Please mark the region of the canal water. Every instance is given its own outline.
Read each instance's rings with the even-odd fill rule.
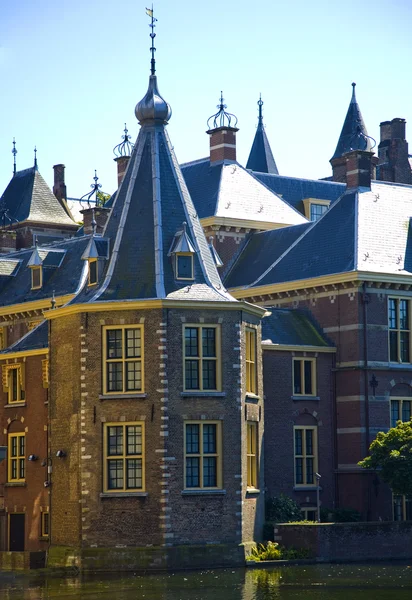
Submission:
[[[171,573],[145,576],[135,574],[58,578],[0,572],[0,600],[47,600],[51,599],[72,600],[298,600],[412,600],[412,561],[408,564],[342,565],[317,565],[277,567],[266,569],[242,569]]]

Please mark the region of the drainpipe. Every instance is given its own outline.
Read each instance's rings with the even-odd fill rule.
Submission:
[[[369,455],[369,440],[370,436],[369,417],[369,400],[368,377],[369,366],[368,361],[368,330],[367,332],[368,321],[367,306],[370,300],[369,296],[366,292],[366,283],[364,280],[363,285],[362,303],[363,301],[363,324],[364,360],[364,386],[365,408],[365,449],[364,456]],[[368,492],[369,484],[367,490],[367,520],[369,520],[371,507],[370,506],[370,495]]]

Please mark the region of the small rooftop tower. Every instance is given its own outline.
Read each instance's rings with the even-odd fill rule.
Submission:
[[[208,128],[207,133],[210,137],[210,162],[212,166],[214,163],[229,162],[236,162],[236,133],[238,129],[236,126],[238,120],[236,116],[226,111],[227,106],[224,102],[223,93],[222,91],[218,107],[218,112],[211,116],[207,122]]]
[[[258,103],[258,125],[246,167],[248,169],[258,172],[275,174],[279,174],[270,146],[263,123],[262,109],[263,103],[260,95]]]

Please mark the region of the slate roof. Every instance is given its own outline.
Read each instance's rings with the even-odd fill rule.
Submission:
[[[314,320],[309,312],[299,309],[270,308],[269,306],[268,310],[271,314],[263,319],[262,324],[262,346],[269,345],[311,346],[324,347],[333,347],[333,345],[322,332],[319,326]]]
[[[262,112],[262,107],[263,103],[260,99],[258,103],[259,107],[258,125],[252,146],[247,163],[246,168],[256,172],[278,174],[278,170],[272,152],[265,130],[263,123]]]
[[[230,275],[237,273],[236,284],[240,287],[257,287],[284,282],[301,280],[354,271],[390,275],[412,275],[412,229],[410,220],[412,215],[412,186],[382,182],[372,182],[371,189],[363,188],[346,192],[319,220],[310,224],[282,256],[276,256],[271,265],[250,284],[250,273],[245,274],[243,285],[241,280],[242,254],[237,260]]]
[[[2,351],[0,355],[17,352],[21,352],[31,350],[44,348],[48,347],[48,321],[42,321],[42,322],[26,334],[12,345]]]
[[[340,157],[344,154],[352,150],[359,150],[370,151],[372,146],[371,140],[368,135],[364,121],[358,104],[356,99],[355,88],[356,84],[352,83],[353,89],[352,96],[346,116],[335,152],[331,159]]]
[[[1,207],[8,210],[8,215],[12,223],[25,221],[63,226],[70,226],[75,229],[76,225],[50,189],[36,167],[33,167],[16,173],[9,183],[0,200]]]
[[[286,202],[274,193],[252,173],[246,170],[238,163],[210,165],[209,157],[201,160],[183,164],[181,169],[198,215],[201,219],[214,216],[224,218],[239,219],[260,222],[278,224],[285,226],[305,222],[305,218]]]
[[[337,200],[344,192],[346,188],[346,184],[322,180],[314,180],[261,173],[254,173],[255,177],[258,179],[270,189],[297,210],[304,214],[304,209],[303,200],[307,198],[315,198],[321,200],[329,200],[331,204]]]

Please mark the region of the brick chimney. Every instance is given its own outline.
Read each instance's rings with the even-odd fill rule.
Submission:
[[[222,126],[208,131],[207,132],[210,137],[210,164],[225,161],[236,162],[236,134],[238,128]]]
[[[354,150],[345,154],[346,160],[346,181],[348,189],[363,187],[370,188],[371,186],[371,174],[374,168],[372,163],[374,158],[373,152],[357,150]]]
[[[96,222],[96,234],[102,234],[103,230],[108,218],[110,212],[110,208],[100,207],[90,207],[79,212],[83,215],[84,233],[85,235],[92,234],[93,230],[92,226],[93,214],[94,212],[94,218]]]
[[[384,181],[388,181],[400,183],[412,184],[412,173],[409,158],[408,144],[405,138],[406,132],[406,121],[402,118],[395,118],[390,121],[385,121],[380,124],[380,142],[378,148],[378,179]]]
[[[53,193],[60,201],[64,200],[65,202],[67,199],[67,191],[65,183],[65,164],[58,164],[53,166],[54,174],[54,178]]]
[[[120,187],[120,185],[123,179],[128,165],[130,160],[130,156],[119,156],[114,159],[114,160],[117,164],[117,171],[118,187]]]

